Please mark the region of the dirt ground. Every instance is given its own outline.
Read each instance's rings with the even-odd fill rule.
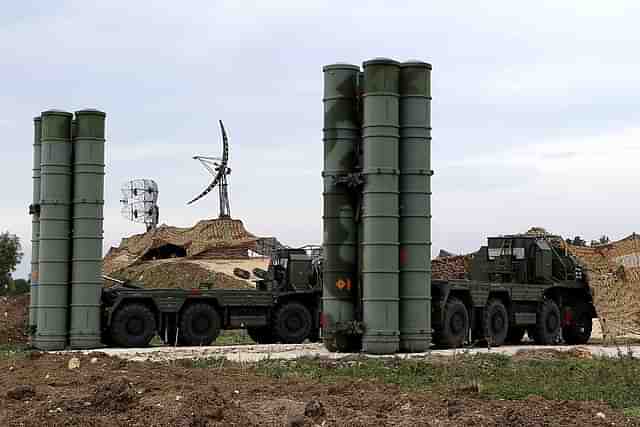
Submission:
[[[386,425],[409,426],[543,426],[640,425],[601,402],[552,401],[533,396],[523,401],[485,400],[475,398],[472,391],[446,396],[431,393],[402,391],[399,387],[368,380],[348,380],[332,384],[322,384],[310,379],[291,377],[280,379],[258,375],[251,365],[225,364],[194,368],[193,362],[154,363],[150,362],[129,362],[101,355],[79,356],[79,367],[70,370],[70,359],[76,355],[45,354],[35,353],[23,358],[5,359],[0,362],[0,425],[13,426],[63,425],[68,426],[251,426],[259,425],[288,426],[361,426]]]

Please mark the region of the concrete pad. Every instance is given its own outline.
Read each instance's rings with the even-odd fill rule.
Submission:
[[[433,350],[422,353],[402,353],[391,355],[367,355],[360,353],[332,353],[326,350],[322,344],[273,344],[268,345],[209,346],[203,347],[159,347],[137,348],[108,348],[94,351],[128,360],[135,361],[164,361],[186,359],[220,358],[235,362],[250,363],[265,360],[291,360],[301,358],[318,358],[335,360],[358,357],[413,359],[428,358],[432,356],[452,356],[466,354],[499,354],[512,356],[521,351],[552,350],[564,352],[573,351],[579,349],[581,353],[588,352],[597,357],[610,357],[631,356],[640,359],[640,345],[620,346],[587,345],[581,346],[568,346],[562,345],[552,346],[523,345],[488,348],[477,347],[461,349],[451,349]],[[79,351],[85,354],[89,354],[93,351]]]

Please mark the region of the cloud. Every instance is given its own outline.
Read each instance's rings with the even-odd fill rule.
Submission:
[[[2,149],[0,225],[29,240],[30,222],[25,209],[31,201],[32,117],[44,109],[96,107],[108,112],[105,246],[143,228],[119,217],[119,186],[133,177],[149,177],[159,182],[162,220],[175,225],[189,225],[201,218],[217,216],[215,195],[189,208],[184,203],[207,183],[208,175],[191,157],[195,154],[218,154],[220,147],[217,120],[223,118],[231,139],[231,210],[255,233],[277,236],[290,244],[321,242],[322,65],[342,61],[357,63],[370,57],[420,58],[433,63],[433,170],[434,250],[442,246],[458,252],[479,247],[486,234],[519,231],[534,223],[568,234],[624,236],[635,227],[638,139],[640,129],[638,62],[632,54],[640,41],[640,11],[633,2],[512,2],[504,0],[459,3],[407,1],[397,5],[375,0],[363,6],[336,1],[320,2],[157,1],[152,4],[118,0],[98,4],[69,0],[45,8],[35,2],[13,2],[5,7],[0,18],[0,64],[4,82],[0,97],[0,142]],[[26,259],[20,274],[28,270]]]

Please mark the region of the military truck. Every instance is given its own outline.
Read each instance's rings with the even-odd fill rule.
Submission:
[[[488,244],[480,249],[473,257],[471,269],[467,280],[432,281],[432,315],[433,339],[436,344],[446,347],[460,347],[466,342],[485,341],[490,345],[515,344],[521,341],[525,333],[537,344],[543,345],[556,343],[563,339],[566,344],[584,344],[591,336],[592,320],[596,315],[591,292],[581,266],[566,250],[559,237],[523,234],[488,238]]]
[[[113,286],[102,291],[102,335],[104,344],[126,347],[147,346],[156,334],[168,345],[208,345],[214,342],[222,329],[246,328],[250,336],[258,343],[301,343],[307,339],[315,341],[319,338],[319,319],[321,291],[321,282],[319,265],[313,257],[313,248],[290,249],[285,248],[274,251],[267,271],[258,269],[254,272],[260,278],[256,283],[256,289],[216,289],[214,284],[194,284],[193,289],[146,289],[135,283],[117,281]],[[238,272],[246,276],[247,272]]]

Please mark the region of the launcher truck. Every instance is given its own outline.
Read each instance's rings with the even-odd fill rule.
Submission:
[[[254,271],[259,278],[254,289],[216,289],[209,283],[197,284],[191,289],[145,289],[138,284],[119,281],[113,286],[102,290],[102,330],[103,342],[109,345],[128,347],[147,346],[156,334],[167,344],[191,346],[208,345],[215,341],[222,329],[234,329],[245,328],[252,339],[259,343],[300,343],[308,339],[314,341],[319,338],[319,321],[321,289],[321,279],[319,267],[313,248],[279,249],[274,251],[268,271],[262,270]],[[239,272],[243,276],[249,272]]]
[[[519,343],[526,333],[537,344],[553,344],[563,340],[568,344],[584,344],[590,339],[592,319],[596,314],[591,293],[581,266],[559,243],[559,238],[523,234],[488,238],[488,244],[475,253],[467,280],[432,280],[432,318],[433,340],[436,345],[449,348],[479,342],[494,346]],[[259,343],[300,343],[306,340],[318,341],[321,324],[321,297],[322,289],[321,260],[304,249],[281,249],[274,252],[268,271],[253,271],[259,278],[256,290],[214,289],[205,284],[189,289],[145,289],[131,283],[120,283],[103,291],[103,339],[110,344],[129,347],[147,345],[157,333],[167,345],[209,345],[215,340],[221,329],[246,328],[252,339]],[[336,351],[351,351],[359,339],[357,332],[336,340]]]
[[[514,344],[521,341],[525,333],[536,343],[544,345],[557,343],[561,339],[568,344],[582,344],[587,342],[591,337],[592,318],[597,317],[591,293],[582,266],[566,250],[559,237],[523,234],[488,238],[488,244],[474,254],[468,280],[432,281],[432,318],[435,343],[448,347],[459,347],[466,341],[485,341],[490,345]]]
[[[455,348],[476,343],[483,343],[490,346],[520,343],[525,333],[537,344],[543,345],[556,344],[562,340],[567,344],[584,344],[590,339],[592,328],[592,318],[596,317],[591,291],[582,267],[572,255],[567,252],[561,238],[556,236],[528,234],[488,237],[487,245],[480,248],[473,256],[470,270],[466,274],[467,278],[458,280],[431,280],[431,323],[433,343],[438,347]],[[330,349],[336,351],[351,351],[358,346],[358,335],[367,327],[356,322],[346,324],[329,343]],[[362,310],[357,307],[356,314]]]

